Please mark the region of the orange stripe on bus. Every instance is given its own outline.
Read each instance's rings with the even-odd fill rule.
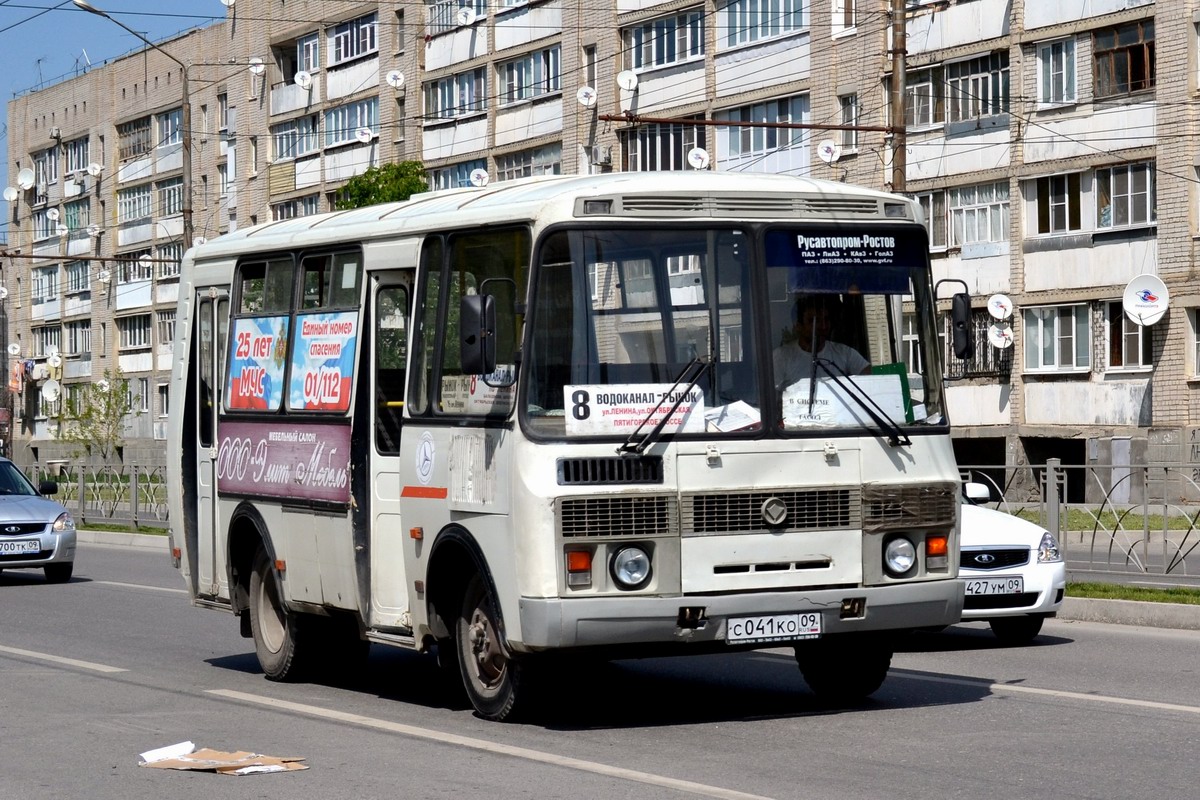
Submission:
[[[448,495],[448,489],[443,487],[403,486],[401,497],[433,499],[446,499]]]

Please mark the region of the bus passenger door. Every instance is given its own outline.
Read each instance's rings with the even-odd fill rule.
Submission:
[[[403,412],[410,307],[411,273],[392,273],[377,279],[371,290],[371,388],[372,394],[369,503],[371,592],[370,603],[370,625],[383,628],[410,628],[411,624],[405,566],[405,549],[413,546],[400,516],[400,437]]]
[[[196,334],[197,351],[193,363],[196,391],[190,401],[196,404],[194,411],[197,422],[196,451],[197,496],[196,500],[198,538],[197,577],[197,594],[206,597],[215,597],[219,595],[218,544],[219,539],[216,482],[216,456],[218,451],[217,418],[221,397],[229,307],[228,295],[223,292],[213,294],[207,291],[196,299]]]

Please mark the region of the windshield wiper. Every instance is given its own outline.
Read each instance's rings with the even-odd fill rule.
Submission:
[[[711,356],[703,357],[697,355],[684,367],[668,392],[662,396],[638,426],[617,449],[618,454],[634,453],[640,455],[661,436],[662,431],[676,411],[711,365]],[[669,411],[663,416],[652,430],[638,439],[641,432],[663,405],[663,401],[674,394],[681,383],[694,368],[695,372],[688,382],[684,390],[678,394]]]
[[[821,367],[847,395],[857,403],[886,435],[889,446],[895,447],[911,445],[911,439],[890,419],[880,406],[855,383],[852,377],[829,359],[813,356],[812,361],[812,373],[810,377],[810,413],[815,394],[817,365]]]

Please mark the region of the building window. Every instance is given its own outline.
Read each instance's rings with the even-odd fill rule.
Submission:
[[[1150,368],[1153,362],[1152,339],[1152,328],[1148,326],[1141,326],[1131,320],[1125,315],[1122,301],[1112,301],[1107,304],[1107,334],[1108,368],[1112,370],[1145,370]]]
[[[467,187],[471,186],[470,175],[476,169],[487,170],[487,162],[483,159],[477,159],[446,167],[429,170],[429,185],[431,190]]]
[[[276,161],[293,158],[315,152],[319,149],[318,126],[318,116],[309,115],[270,127],[273,150],[273,157]]]
[[[705,148],[705,130],[701,125],[679,124],[644,124],[634,130],[622,132],[627,160],[625,167],[626,171],[659,171],[688,169],[686,158],[688,152],[695,147]]]
[[[65,322],[66,344],[65,354],[90,359],[91,349],[91,320]]]
[[[459,8],[470,8],[475,14],[476,18],[482,18],[487,12],[487,5],[485,0],[438,0],[427,3],[427,32],[431,35],[454,29],[458,25],[455,16]]]
[[[728,48],[801,30],[805,27],[803,16],[804,0],[731,0],[721,11],[720,19],[724,27],[723,36],[718,36],[724,47]]]
[[[500,82],[500,105],[506,105],[561,91],[561,70],[560,57],[560,48],[556,46],[543,50],[534,52],[517,59],[505,62],[497,66],[498,78]]]
[[[832,31],[834,35],[854,29],[857,23],[856,12],[857,0],[832,0]]]
[[[58,152],[56,148],[51,148],[32,155],[35,178],[35,182],[38,187],[39,193],[44,193],[44,187],[57,182],[59,175],[59,163]]]
[[[167,417],[170,411],[169,402],[170,393],[169,390],[169,384],[159,383],[157,386],[159,417]]]
[[[60,351],[62,328],[56,324],[52,326],[36,327],[31,330],[33,340],[35,357],[44,357]]]
[[[1039,45],[1037,50],[1039,75],[1038,92],[1038,102],[1047,105],[1071,103],[1076,102],[1076,76],[1074,39],[1068,39]]]
[[[1096,97],[1105,97],[1131,93],[1152,88],[1156,85],[1155,44],[1154,20],[1147,20],[1095,31],[1093,35],[1094,91]]]
[[[942,124],[945,120],[945,111],[943,73],[941,66],[914,72],[906,76],[905,87],[905,127],[923,128]]]
[[[58,280],[59,270],[58,265],[48,267],[31,269],[32,287],[32,303],[36,304],[57,299],[58,295]]]
[[[50,219],[46,209],[39,209],[32,212],[31,217],[34,241],[41,241],[50,238],[55,235],[56,223]]]
[[[970,323],[973,337],[976,343],[975,351],[971,358],[965,360],[954,357],[947,358],[947,376],[952,379],[973,378],[1006,378],[1010,375],[1013,356],[1013,347],[999,348],[991,345],[988,338],[989,329],[995,321],[986,309],[977,309],[972,311]],[[939,329],[939,343],[945,353],[946,332],[950,329],[951,324],[948,313]]]
[[[118,140],[118,156],[122,161],[144,155],[150,152],[152,143],[151,118],[147,116],[140,119],[125,123],[117,126]]]
[[[945,250],[948,246],[948,216],[946,195],[945,191],[939,191],[917,194],[916,198],[922,209],[931,249],[936,250]]]
[[[296,48],[296,65],[298,70],[306,71],[311,73],[317,71],[320,67],[320,39],[319,34],[314,33],[297,39]],[[290,80],[291,76],[284,76]]]
[[[729,157],[762,155],[799,146],[805,142],[807,132],[800,129],[757,127],[749,127],[737,123],[806,123],[809,117],[809,99],[807,95],[797,95],[791,97],[778,99],[718,112],[713,116],[716,120],[728,122],[728,126],[721,128],[719,135],[724,137]],[[703,133],[690,126],[689,130],[703,139]]]
[[[1039,234],[1058,234],[1081,230],[1080,193],[1080,173],[1074,173],[1036,179],[1037,221],[1036,229]]]
[[[850,126],[849,129],[841,130],[840,135],[842,148],[847,151],[857,150],[858,144],[858,131],[854,129],[859,123],[859,102],[857,94],[838,96],[840,111],[840,124],[844,126]]]
[[[176,318],[176,309],[157,311],[158,339],[158,346],[171,345],[175,340]]]
[[[79,200],[63,204],[62,219],[65,225],[73,231],[86,229],[90,224],[90,200]]]
[[[1096,170],[1097,210],[1097,227],[1106,229],[1149,224],[1156,221],[1155,178],[1153,164],[1142,163],[1117,166]]]
[[[583,71],[586,85],[595,88],[597,83],[597,71],[596,67],[597,55],[597,49],[595,45],[587,45],[582,48]]]
[[[158,269],[158,278],[173,278],[179,276],[184,248],[183,242],[171,242],[157,247]]]
[[[228,100],[228,95],[224,93],[217,94],[218,117],[217,121],[219,132],[228,132],[230,120],[230,108]]]
[[[947,84],[947,98],[949,109],[949,121],[957,122],[1008,113],[1010,92],[1009,81],[1009,60],[1007,50],[960,62],[948,64],[944,67]]]
[[[68,142],[64,145],[65,155],[65,168],[68,173],[85,171],[89,163],[89,137],[85,136]]]
[[[145,185],[117,191],[118,223],[131,223],[149,219],[151,215],[151,185]]]
[[[70,261],[65,266],[67,289],[67,294],[77,294],[90,291],[90,261]]]
[[[640,70],[663,66],[704,56],[704,13],[698,9],[650,21],[621,30],[624,47],[624,65],[626,69]]]
[[[964,187],[948,190],[948,196],[952,227],[953,244],[961,246],[970,244],[1007,241],[1009,218],[1009,187],[1005,181],[974,186]]]
[[[159,182],[154,185],[157,192],[159,216],[164,217],[183,213],[183,181],[180,177]]]
[[[374,134],[378,134],[379,104],[378,96],[334,108],[325,112],[325,145],[328,147],[357,141],[356,134],[359,129],[368,129]]]
[[[319,195],[315,194],[278,203],[271,205],[272,221],[287,220],[319,213]]]
[[[152,277],[153,262],[148,249],[134,252],[116,255],[118,283],[122,284],[134,282],[149,281]]]
[[[497,180],[502,181],[540,175],[560,175],[562,158],[561,143],[496,157]]]
[[[217,167],[219,186],[220,197],[224,198],[228,196],[231,186],[230,171],[227,164],[219,164]]]
[[[151,344],[151,315],[147,313],[128,317],[118,318],[116,321],[119,332],[119,349],[123,351],[148,348]]]
[[[377,15],[372,13],[331,28],[328,33],[330,53],[329,63],[332,67],[377,51]]]
[[[1023,329],[1026,372],[1038,372],[1085,371],[1090,367],[1090,332],[1088,308],[1085,304],[1028,308],[1023,311]]]
[[[162,147],[182,143],[182,108],[155,115],[158,128],[158,147]]]
[[[487,110],[486,98],[485,67],[480,67],[471,71],[439,79],[425,84],[424,93],[426,119],[448,119]]]

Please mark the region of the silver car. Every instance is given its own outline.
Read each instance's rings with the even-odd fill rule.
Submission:
[[[63,505],[44,496],[57,493],[57,482],[44,481],[36,488],[10,460],[0,458],[0,569],[43,568],[47,582],[62,583],[69,581],[72,575],[77,541],[75,523],[71,514]]]

